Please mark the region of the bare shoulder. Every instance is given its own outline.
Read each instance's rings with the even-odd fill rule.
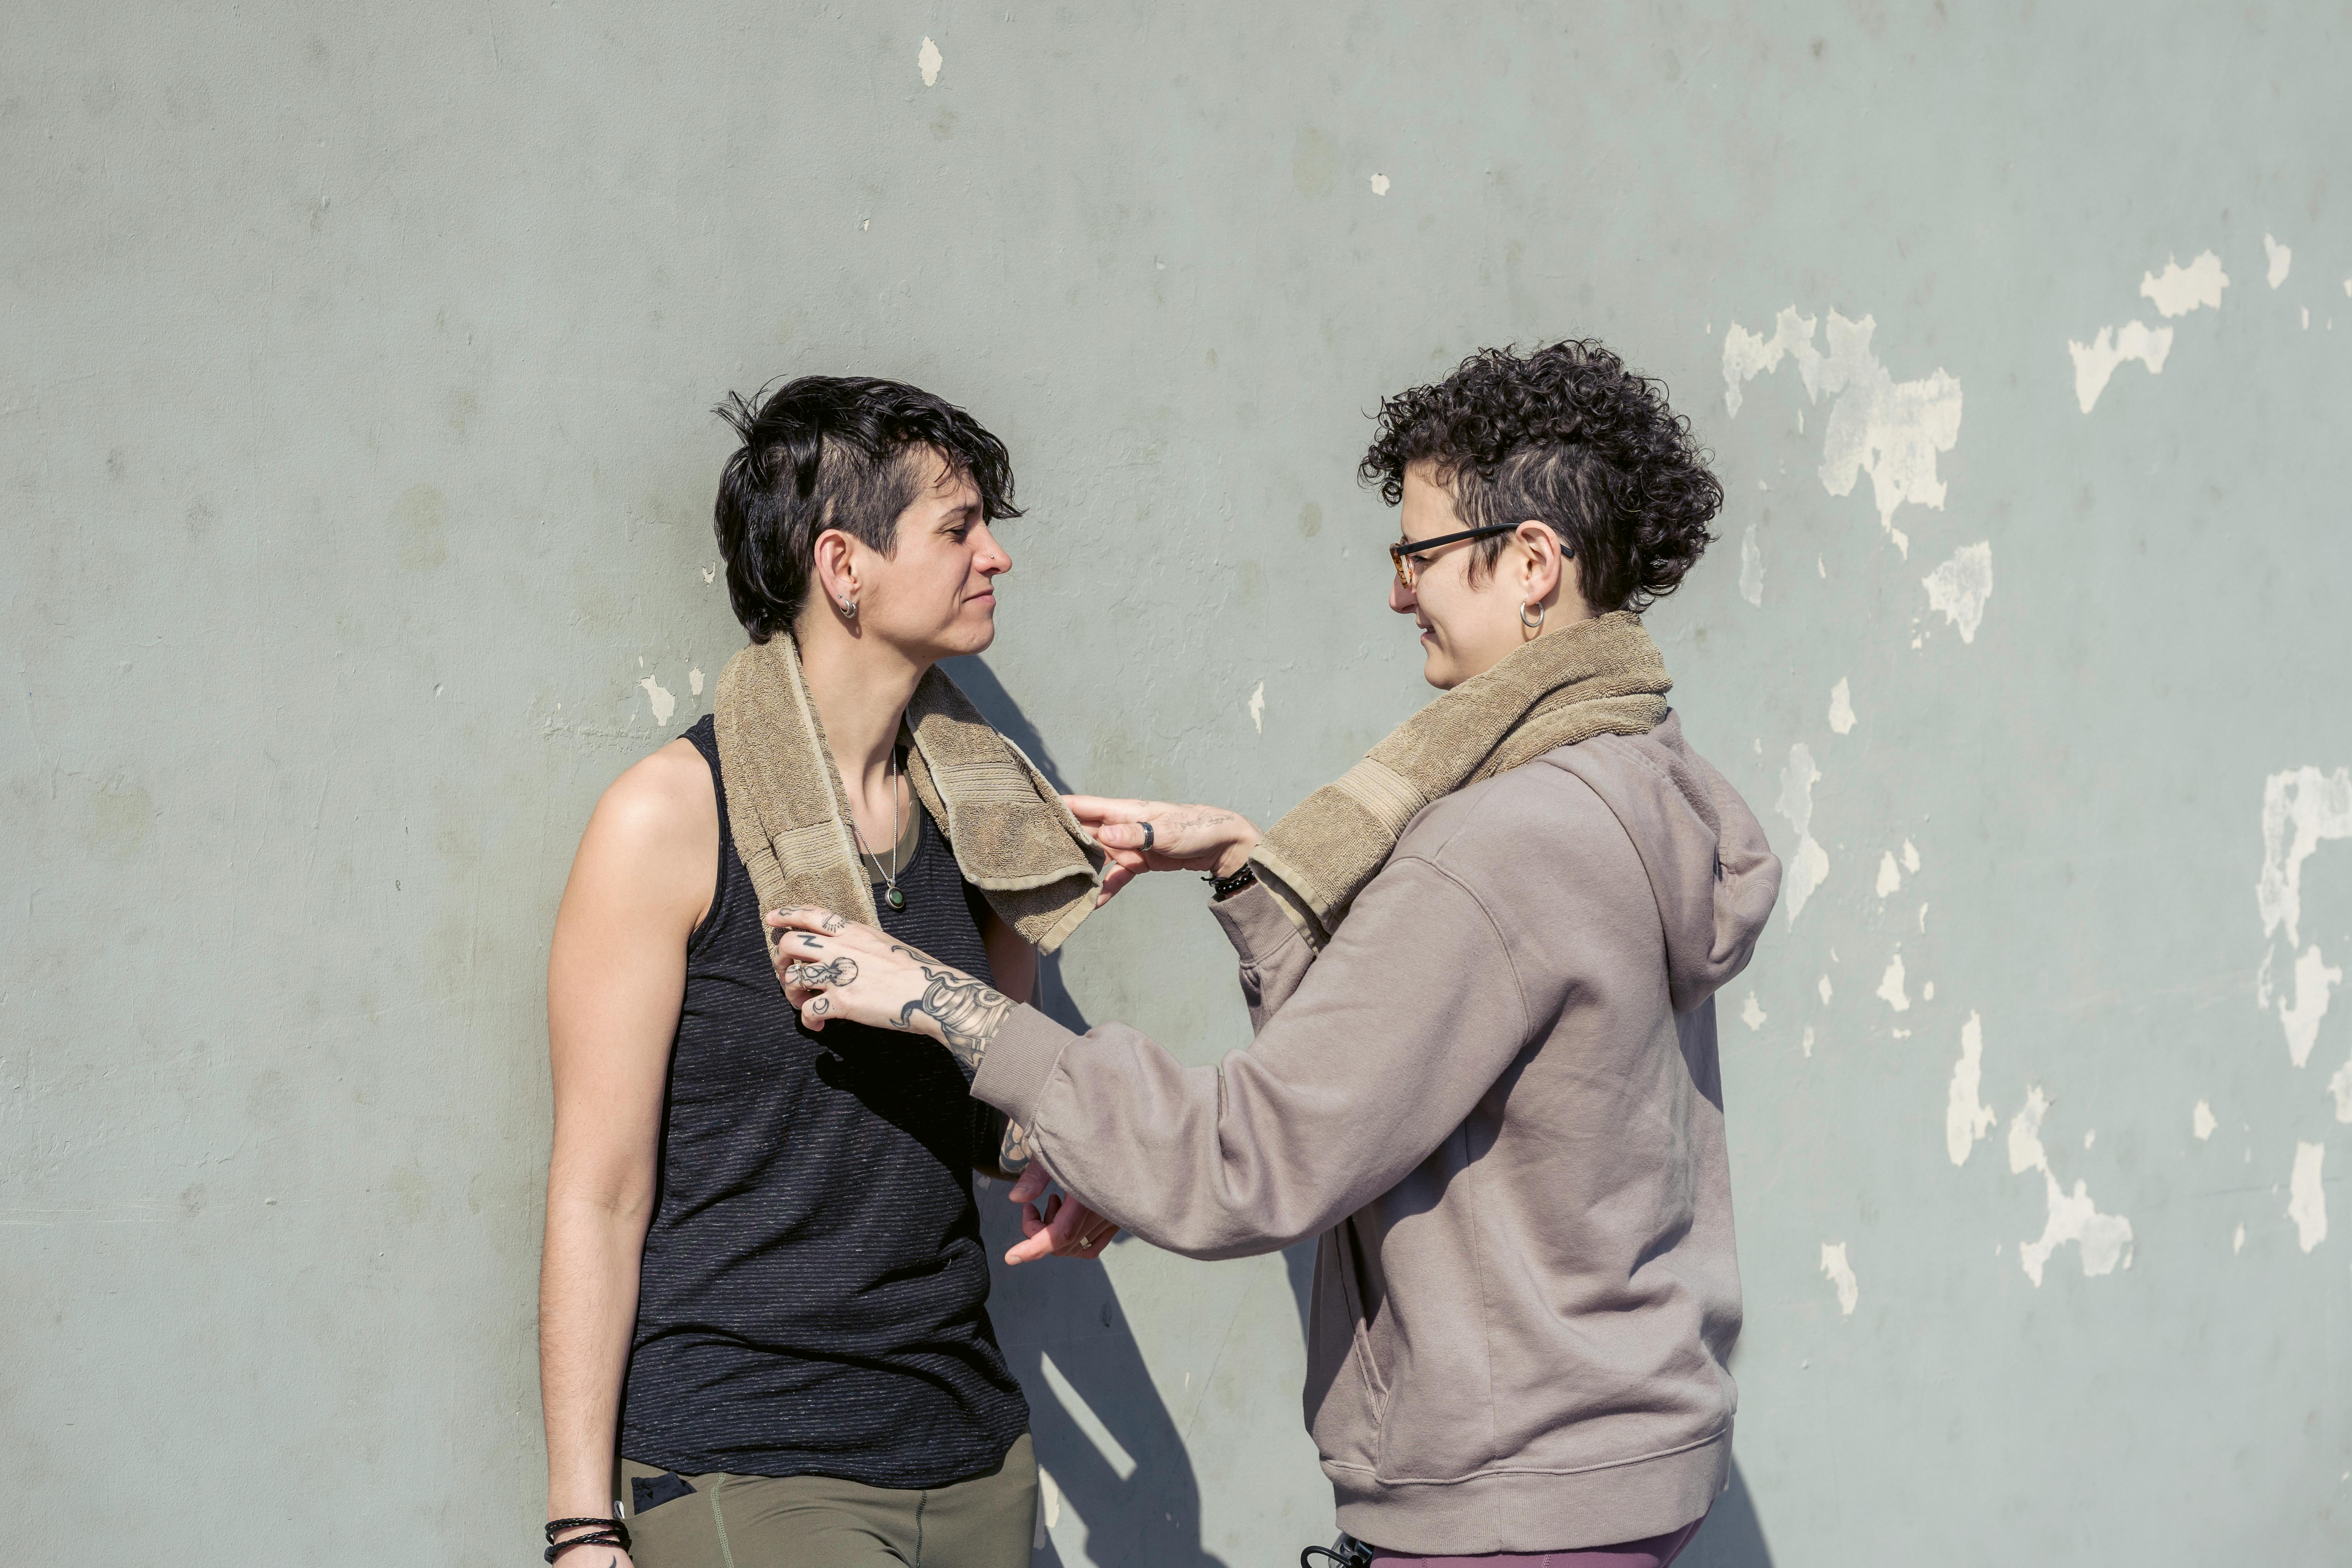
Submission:
[[[626,770],[606,789],[589,821],[573,869],[572,886],[656,900],[665,909],[691,907],[690,924],[698,921],[710,899],[719,832],[716,795],[709,767],[693,742],[681,739],[667,744]]]

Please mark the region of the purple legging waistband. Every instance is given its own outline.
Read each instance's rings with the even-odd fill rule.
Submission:
[[[1672,1532],[1619,1544],[1536,1553],[1507,1553],[1465,1556],[1415,1556],[1372,1548],[1372,1568],[1664,1568],[1684,1550],[1704,1522],[1704,1516]]]

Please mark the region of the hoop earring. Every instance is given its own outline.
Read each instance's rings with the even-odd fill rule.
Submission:
[[[1538,634],[1541,631],[1547,613],[1546,607],[1538,602],[1523,605],[1519,612],[1520,624],[1530,632]],[[1535,612],[1534,618],[1529,620],[1528,612],[1532,608]]]
[[[856,602],[853,599],[845,599],[841,602],[840,607],[845,616],[852,620],[856,618],[858,613],[858,607]]]

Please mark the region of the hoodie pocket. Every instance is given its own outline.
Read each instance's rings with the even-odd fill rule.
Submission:
[[[1381,1424],[1387,1399],[1386,1385],[1370,1346],[1367,1320],[1367,1277],[1359,1268],[1358,1239],[1345,1223],[1322,1236],[1318,1244],[1310,1322],[1308,1368],[1304,1404],[1307,1426],[1325,1463],[1370,1473],[1379,1450]]]

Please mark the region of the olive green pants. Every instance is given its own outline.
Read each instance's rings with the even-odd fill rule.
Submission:
[[[723,1474],[677,1476],[625,1458],[619,1462],[617,1490],[639,1568],[1028,1568],[1037,1510],[1038,1479],[1031,1437],[1024,1432],[995,1469],[962,1482],[930,1489],[887,1489],[819,1476],[775,1478]],[[568,1555],[595,1559],[592,1550]],[[656,1500],[640,1510],[639,1497]]]

